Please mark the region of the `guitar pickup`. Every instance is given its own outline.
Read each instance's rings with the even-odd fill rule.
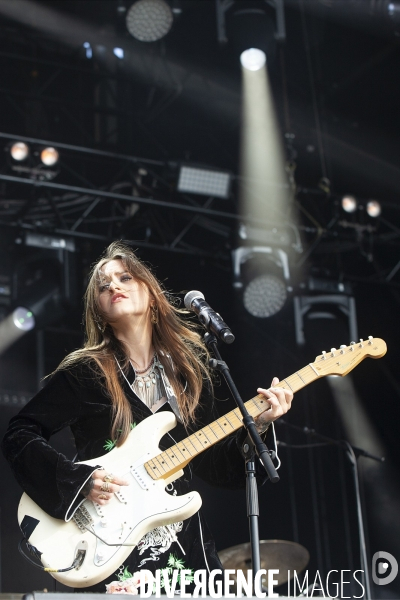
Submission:
[[[134,468],[132,467],[130,470],[131,474],[142,489],[147,490],[149,489],[146,480],[149,477],[143,465]]]
[[[114,493],[114,494],[121,503],[126,504],[128,502],[126,497],[122,491],[120,489],[119,491]]]

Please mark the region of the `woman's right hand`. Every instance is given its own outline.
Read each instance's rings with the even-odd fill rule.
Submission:
[[[120,487],[129,485],[129,482],[123,479],[113,475],[104,470],[97,470],[92,473],[91,488],[89,492],[86,496],[86,499],[102,505],[107,504],[111,499],[114,493],[119,491]],[[109,488],[106,490],[103,488]]]

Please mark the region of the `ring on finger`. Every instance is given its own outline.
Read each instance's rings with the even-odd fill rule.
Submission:
[[[108,497],[104,494],[100,494],[98,497],[99,499],[103,499],[106,500],[107,498]]]
[[[100,491],[105,492],[110,492],[110,483],[107,481],[103,483],[100,489]]]
[[[111,483],[113,481],[114,477],[112,473],[109,473],[104,476],[103,481],[106,482]]]

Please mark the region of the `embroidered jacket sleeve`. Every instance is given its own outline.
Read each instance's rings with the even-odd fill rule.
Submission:
[[[89,401],[92,390],[85,388],[85,383],[90,387],[89,379],[79,379],[68,371],[58,371],[45,386],[11,421],[2,443],[2,450],[10,465],[18,482],[26,493],[44,510],[53,517],[69,520],[84,498],[79,492],[94,470],[91,466],[75,464],[51,447],[48,441],[51,436],[67,426],[72,428],[96,412],[96,404],[95,397]],[[97,408],[101,409],[107,401],[104,397]],[[81,400],[84,395],[85,401]]]

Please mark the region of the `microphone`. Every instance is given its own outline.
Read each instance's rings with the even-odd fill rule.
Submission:
[[[189,292],[185,295],[184,302],[186,308],[196,313],[200,322],[205,328],[206,330],[215,335],[222,341],[228,344],[234,343],[235,338],[230,329],[219,314],[214,311],[205,300],[204,295],[199,291],[194,290]]]

